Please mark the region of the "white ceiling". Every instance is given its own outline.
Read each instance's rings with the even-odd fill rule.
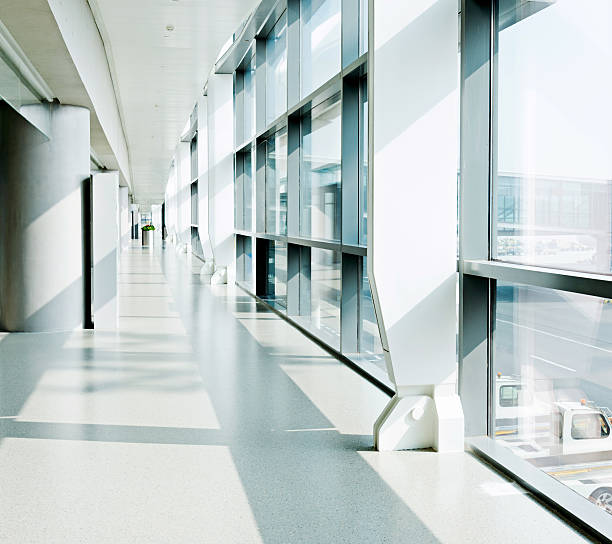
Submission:
[[[243,20],[257,4],[259,0],[88,0],[104,41],[128,144],[135,202],[148,203],[159,203],[163,198],[171,160],[182,131],[221,48]],[[174,31],[165,30],[168,25],[173,25]]]

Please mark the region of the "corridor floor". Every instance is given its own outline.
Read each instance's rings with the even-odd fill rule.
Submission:
[[[440,455],[430,452],[373,452],[371,426],[389,398],[234,286],[209,287],[200,283],[198,259],[169,250],[144,249],[134,244],[121,258],[118,331],[83,331],[43,334],[0,334],[0,542],[5,543],[375,543],[449,543],[584,542],[584,538],[522,491],[469,454]]]

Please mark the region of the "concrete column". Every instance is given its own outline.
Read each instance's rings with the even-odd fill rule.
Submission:
[[[205,260],[213,260],[213,255],[211,241],[209,235],[209,177],[208,173],[209,167],[208,122],[208,96],[200,96],[198,100],[198,188],[199,209],[198,211],[199,225],[198,230]]]
[[[440,451],[463,450],[463,412],[456,390],[456,235],[458,127],[458,17],[456,0],[436,0],[432,2],[393,2],[374,0],[371,4],[369,83],[372,184],[369,197],[370,225],[368,270],[379,318],[383,324],[383,340],[390,377],[395,383],[396,394],[374,425],[375,445],[380,450],[423,448],[432,447]]]
[[[233,81],[231,75],[221,74],[212,74],[208,81],[208,98],[207,102],[208,116],[207,124],[208,144],[208,174],[209,232],[215,268],[227,268],[228,281],[232,282],[235,278],[234,211],[234,175],[233,152],[234,139],[233,126]]]
[[[131,239],[140,239],[140,206],[137,204],[130,204],[129,206],[130,218],[129,216],[130,224]]]
[[[116,329],[118,324],[117,292],[118,254],[118,237],[119,228],[117,220],[119,177],[119,172],[98,172],[93,175],[93,286],[93,321],[96,329]]]
[[[119,244],[121,252],[129,247],[129,241],[131,237],[130,228],[131,230],[131,222],[129,208],[128,187],[119,187],[119,210],[118,208],[120,230],[119,235],[120,239]]]
[[[49,138],[44,136],[4,102],[0,102],[0,329],[10,331],[32,331],[70,330],[83,325],[85,310],[84,294],[83,225],[83,184],[90,176],[90,112],[85,108],[55,104],[27,106],[45,112],[49,119]]]

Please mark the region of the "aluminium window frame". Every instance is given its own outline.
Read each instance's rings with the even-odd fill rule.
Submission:
[[[249,287],[241,278],[237,279],[237,285],[259,299],[265,298],[265,284],[259,276],[264,271],[266,260],[261,252],[276,241],[285,242],[288,248],[287,309],[262,301],[273,310],[314,340],[317,336],[300,324],[300,317],[310,313],[310,255],[313,248],[335,251],[341,255],[340,267],[342,272],[340,342],[338,349],[328,345],[321,338],[315,339],[335,356],[362,374],[388,394],[392,394],[391,382],[381,369],[368,362],[358,362],[343,355],[354,351],[358,343],[360,276],[355,265],[367,257],[367,247],[359,244],[360,153],[357,128],[368,120],[360,119],[360,99],[362,80],[368,76],[369,52],[360,54],[360,0],[341,0],[340,69],[307,96],[301,97],[301,35],[300,0],[280,0],[269,7],[266,17],[262,11],[263,1],[245,27],[244,38],[235,42],[219,61],[217,73],[234,73],[234,123],[236,130],[234,148],[235,185],[241,183],[242,170],[238,158],[249,150],[253,149],[253,227],[251,231],[238,224],[234,230],[237,241],[236,255],[242,264],[244,240],[237,238],[247,236],[252,238],[254,279]],[[321,240],[300,236],[300,177],[301,131],[302,119],[313,109],[339,92],[341,109],[341,183],[339,209],[338,240]],[[287,172],[287,235],[266,232],[266,141],[282,128],[287,128],[288,141]],[[266,102],[266,41],[270,31],[287,9],[287,109],[272,120],[267,119]],[[243,134],[244,97],[241,71],[254,55],[255,61],[255,136],[250,138]],[[355,221],[344,221],[344,213],[350,208]]]
[[[493,250],[496,207],[494,185],[497,159],[496,155],[497,45],[496,41],[498,0],[461,0],[461,77],[460,134],[459,261],[459,391],[464,409],[467,441],[474,451],[514,478],[544,501],[551,504],[587,532],[608,541],[612,532],[612,519],[610,515],[562,483],[549,476],[491,438],[494,428],[494,362],[496,286],[499,281],[609,298],[612,293],[612,275],[585,273],[568,270],[524,265],[494,260]]]

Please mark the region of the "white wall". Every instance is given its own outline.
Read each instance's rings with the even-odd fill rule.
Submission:
[[[208,95],[198,98],[198,195],[199,201],[198,228],[205,259],[213,259],[216,267],[228,267],[229,282],[235,277],[234,220],[234,176],[233,153],[234,138],[233,117],[233,85],[232,76],[211,74],[208,81]],[[180,234],[182,242],[190,243],[191,208],[190,197],[190,148],[188,143],[179,142],[169,174],[165,197],[166,205],[166,222],[169,232]]]
[[[177,215],[177,178],[176,157],[174,157],[169,172],[165,195],[166,211],[166,224],[168,231],[168,235],[172,237],[176,236],[178,232]]]
[[[93,257],[94,261],[93,280],[93,305],[94,325],[96,329],[116,329],[118,324],[117,289],[119,224],[117,211],[119,206],[119,172],[101,172],[93,174]]]
[[[212,259],[213,255],[211,241],[209,235],[209,200],[208,196],[209,184],[208,166],[209,156],[208,117],[208,97],[201,95],[198,100],[198,177],[199,181],[198,186],[199,210],[198,214],[199,224],[199,234],[205,259]]]
[[[155,233],[161,233],[162,223],[161,205],[151,205],[152,223],[156,229]]]
[[[119,187],[119,202],[118,206],[119,220],[119,243],[120,251],[124,251],[129,246],[131,222],[130,221],[128,189],[128,187]]]
[[[377,313],[384,323],[389,361],[398,396],[423,395],[425,400],[445,393],[452,399],[454,424],[462,426],[461,410],[456,395],[456,192],[458,104],[458,21],[456,0],[394,2],[375,0],[373,49],[371,45],[370,84],[371,121],[373,130],[370,203],[369,274],[377,292]]]
[[[191,183],[191,167],[190,144],[186,142],[179,142],[176,149],[177,192],[177,228],[182,242],[191,245],[191,206],[190,199],[191,191],[190,187]]]
[[[235,277],[234,221],[233,156],[234,135],[233,110],[233,75],[219,74],[212,74],[208,80],[207,121],[208,145],[208,189],[209,211],[209,233],[216,267],[228,267],[229,282]]]

